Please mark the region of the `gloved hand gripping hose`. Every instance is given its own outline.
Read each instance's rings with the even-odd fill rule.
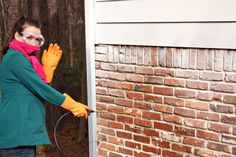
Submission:
[[[67,112],[63,114],[57,121],[55,125],[53,134],[54,136],[54,140],[57,148],[59,152],[61,157],[64,157],[63,153],[57,141],[56,135],[57,129],[57,127],[61,120],[66,116],[70,114],[71,114],[71,112]],[[90,115],[90,113],[96,112],[93,110],[88,110],[88,115]]]

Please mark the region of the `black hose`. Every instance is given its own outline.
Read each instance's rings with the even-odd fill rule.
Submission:
[[[70,114],[72,112],[67,112],[65,113],[58,119],[54,128],[54,140],[57,148],[61,156],[62,157],[64,157],[63,153],[57,141],[56,135],[57,127],[61,120],[62,119],[66,116]]]

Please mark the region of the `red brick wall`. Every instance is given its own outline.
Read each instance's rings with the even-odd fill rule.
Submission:
[[[172,157],[188,157],[192,156],[211,157],[231,157],[236,156],[236,97],[235,92],[236,72],[236,52],[223,50],[192,49],[126,46],[96,45],[96,79],[97,109],[105,112],[98,114],[97,122],[98,124],[98,150],[99,156],[110,157],[123,157],[128,156],[151,157],[159,156]]]

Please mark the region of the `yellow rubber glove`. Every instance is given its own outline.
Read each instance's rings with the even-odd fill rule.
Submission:
[[[70,111],[75,115],[73,116],[80,117],[85,117],[87,120],[88,115],[88,111],[91,109],[86,106],[78,102],[77,102],[70,97],[70,96],[66,94],[62,94],[66,96],[66,97],[65,101],[61,104],[61,108],[62,107]]]
[[[55,70],[60,59],[62,55],[62,50],[60,50],[60,47],[56,44],[50,44],[48,50],[44,50],[42,58],[42,64],[44,71],[46,75],[46,77],[47,83],[51,83],[53,76]]]

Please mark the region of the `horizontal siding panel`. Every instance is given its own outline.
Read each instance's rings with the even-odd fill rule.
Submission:
[[[141,23],[150,22],[193,22],[222,21],[236,21],[236,10],[235,8],[236,4],[236,0],[132,0],[106,1],[96,1],[96,21],[99,23],[112,23],[143,22]]]
[[[154,23],[152,24],[97,24],[96,29],[95,40],[96,44],[110,44],[133,45],[161,46],[182,47],[210,48],[231,49],[236,49],[236,23],[186,23],[170,23],[172,24],[166,23]]]

